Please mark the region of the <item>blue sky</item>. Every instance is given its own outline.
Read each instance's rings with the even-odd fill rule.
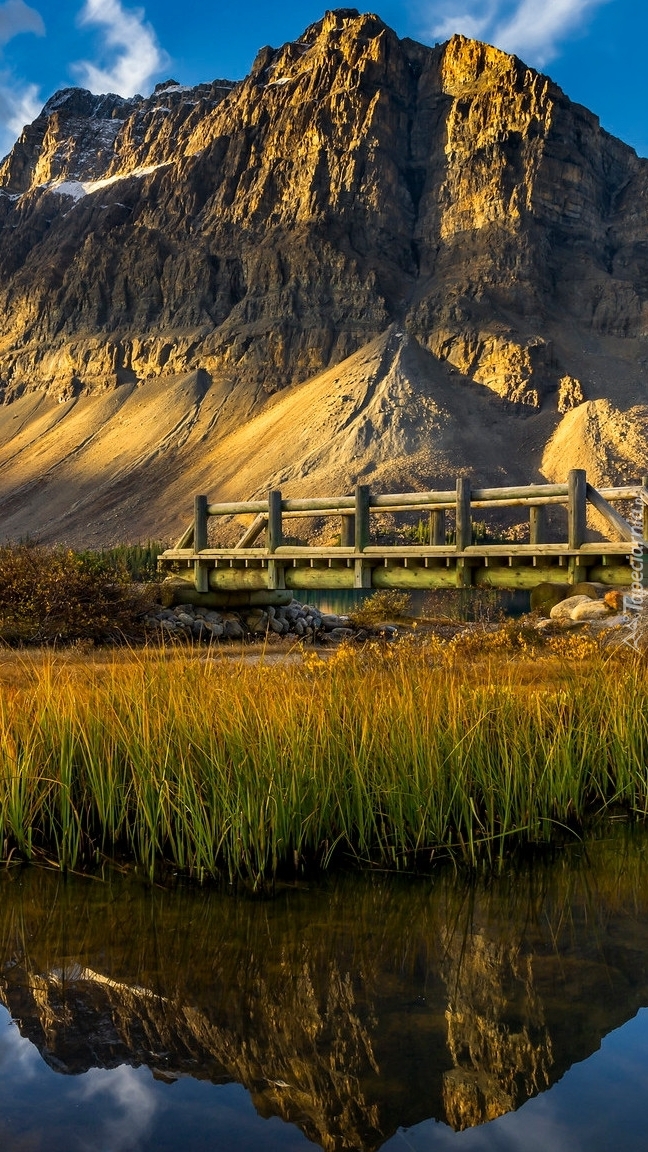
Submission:
[[[308,24],[321,17],[328,0],[271,3],[259,0],[145,0],[139,5],[123,0],[0,0],[0,155],[7,151],[24,123],[32,119],[46,99],[58,88],[76,83],[97,92],[112,90],[128,96],[137,91],[147,95],[157,81],[171,77],[189,85],[219,77],[237,79],[245,75],[258,48],[268,43],[276,46],[297,36]],[[433,44],[459,30],[513,51],[554,78],[570,96],[598,114],[604,127],[633,145],[641,155],[648,156],[648,67],[645,56],[648,39],[648,0],[400,0],[379,0],[371,6],[356,5],[363,11],[375,11],[400,34]]]

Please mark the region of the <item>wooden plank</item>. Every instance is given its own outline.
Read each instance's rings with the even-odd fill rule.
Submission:
[[[194,564],[194,586],[197,593],[206,593],[209,589],[209,568],[204,562],[197,560]]]
[[[180,538],[174,547],[174,551],[185,549],[193,545],[194,535],[194,522],[192,521],[185,530]]]
[[[436,509],[429,514],[429,542],[431,546],[442,547],[446,545],[446,520],[445,509]]]
[[[525,502],[531,498],[553,497],[559,500],[566,499],[568,495],[568,484],[538,484],[523,486],[507,486],[499,488],[484,488],[474,489],[472,493],[473,501],[500,503],[509,500]],[[442,504],[452,508],[456,493],[443,491],[374,495],[371,502],[372,509],[381,510],[403,508],[414,508]]]
[[[532,589],[541,582],[549,582],[559,584],[565,584],[565,568],[558,567],[538,569],[531,566],[517,566],[500,568],[487,566],[480,567],[473,572],[473,582],[476,587],[510,589]]]
[[[587,483],[586,488],[587,499],[592,505],[604,518],[607,522],[621,537],[625,541],[633,541],[632,529],[630,525],[607,501],[593,486]]]
[[[592,566],[594,558],[590,557],[586,557],[582,554],[570,556],[568,567],[568,582],[573,585],[588,581],[588,568],[584,562],[585,558],[589,560],[589,565]]]
[[[349,589],[354,587],[354,569],[337,569],[301,567],[295,568],[287,567],[284,572],[286,588],[293,590],[326,589]]]
[[[267,514],[268,518],[266,538],[268,553],[275,553],[278,547],[281,547],[283,541],[282,518],[282,499],[280,490],[269,490],[268,495]]]
[[[394,510],[403,510],[440,504],[444,504],[449,507],[454,507],[455,492],[449,491],[425,491],[423,492],[416,492],[393,494],[373,494],[371,501],[372,509],[383,511]]]
[[[326,546],[322,547],[314,546],[303,546],[283,545],[276,549],[276,555],[287,556],[291,558],[301,558],[299,557],[320,559],[353,557],[355,553],[355,547],[344,548],[335,546]]]
[[[235,546],[236,549],[248,549],[266,529],[268,521],[267,514],[263,513],[259,513],[251,524],[246,530]]]
[[[525,500],[534,497],[545,497],[549,496],[568,497],[568,484],[535,484],[524,486],[506,486],[499,488],[481,488],[473,490],[473,499],[482,501],[487,500],[501,501],[508,499],[521,499]]]
[[[470,478],[462,476],[458,476],[456,486],[456,552],[462,552],[470,546],[472,542],[471,490]]]
[[[338,514],[345,509],[353,512],[355,505],[355,496],[339,496],[337,497],[307,498],[294,499],[289,497],[283,501],[283,512],[328,512],[332,514]]]
[[[579,552],[588,553],[602,556],[606,555],[625,556],[630,556],[631,549],[626,542],[614,542],[602,541],[600,542],[583,544]]]
[[[244,569],[227,568],[211,569],[209,573],[209,586],[211,591],[234,590],[260,590],[269,587],[267,568],[256,567]]]
[[[602,487],[597,488],[599,492],[607,501],[616,500],[633,500],[637,498],[641,487],[640,485],[629,485],[627,486],[606,488]]]
[[[354,549],[355,543],[355,517],[350,515],[343,515],[341,518],[341,548],[347,548]]]
[[[456,588],[456,574],[454,566],[450,568],[418,568],[386,567],[381,566],[373,569],[372,576],[372,587],[379,589],[390,588],[399,588],[405,590],[440,588]]]
[[[359,589],[366,589],[372,587],[372,568],[363,558],[354,560],[354,588]]]
[[[195,552],[200,552],[208,546],[208,498],[204,495],[196,495],[194,502],[194,548]]]
[[[286,585],[285,580],[285,570],[283,564],[279,563],[274,559],[268,561],[267,574],[267,585],[269,589],[285,589]]]
[[[435,557],[444,558],[449,555],[455,556],[455,549],[453,545],[445,544],[441,546],[413,545],[371,545],[365,549],[364,555],[372,557],[387,557],[392,558],[401,557]]]
[[[593,582],[606,584],[615,587],[623,587],[630,586],[632,582],[632,574],[629,565],[618,565],[603,564],[594,566],[588,570],[588,579]]]
[[[529,515],[530,529],[530,545],[546,544],[547,530],[547,523],[545,506],[539,505],[534,505],[530,507]]]
[[[458,558],[456,565],[456,586],[459,588],[466,588],[471,586],[473,581],[473,570],[470,564],[466,559]]]
[[[568,547],[573,550],[578,550],[585,541],[586,531],[586,509],[587,487],[586,472],[582,469],[571,469],[568,475]]]
[[[256,514],[267,511],[267,502],[263,500],[255,501],[243,501],[224,503],[210,503],[208,506],[208,514],[211,516],[226,515],[241,515]]]
[[[356,551],[361,553],[369,545],[370,539],[370,527],[369,514],[371,498],[371,492],[369,486],[365,485],[357,485],[355,493],[355,543]]]

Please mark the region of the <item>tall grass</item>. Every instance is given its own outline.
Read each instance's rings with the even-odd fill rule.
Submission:
[[[498,860],[518,842],[548,842],[566,828],[578,829],[589,814],[619,805],[645,816],[648,812],[648,676],[639,659],[608,661],[589,651],[586,663],[563,666],[559,679],[523,687],[517,667],[501,658],[475,678],[468,663],[433,644],[361,652],[343,648],[328,662],[310,655],[300,664],[252,665],[244,660],[203,660],[185,655],[144,652],[78,667],[52,656],[32,667],[24,683],[0,694],[0,855],[45,856],[65,867],[80,867],[105,854],[124,853],[140,862],[151,876],[162,859],[195,876],[247,876],[258,882],[288,863],[311,858],[325,865],[340,851],[395,868],[447,851],[471,863]]]

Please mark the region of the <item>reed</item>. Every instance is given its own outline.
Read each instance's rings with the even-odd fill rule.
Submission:
[[[261,882],[282,867],[313,859],[326,867],[341,850],[360,860],[400,868],[447,853],[472,865],[483,859],[495,864],[520,842],[547,843],[568,829],[576,832],[591,815],[618,807],[648,815],[648,675],[640,658],[605,657],[592,645],[548,654],[544,674],[520,675],[520,664],[494,648],[477,658],[456,645],[431,642],[359,649],[342,648],[326,661],[313,652],[298,663],[199,658],[199,654],[144,650],[81,664],[51,654],[24,667],[21,681],[0,689],[0,856],[46,857],[66,869],[87,866],[103,855],[124,855],[139,862],[151,877],[162,860],[198,878],[225,874]]]

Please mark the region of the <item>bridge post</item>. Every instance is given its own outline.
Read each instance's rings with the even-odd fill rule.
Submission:
[[[363,552],[370,542],[370,503],[371,495],[369,485],[357,485],[355,492],[355,512],[354,523],[355,545],[356,552]],[[354,588],[371,588],[371,578],[372,574],[370,566],[362,559],[356,559],[354,566]]]
[[[429,519],[429,541],[432,546],[441,546],[445,545],[446,522],[445,509],[434,509],[430,514]]]
[[[370,519],[369,515],[370,507],[370,487],[365,485],[357,485],[355,492],[355,547],[357,552],[363,552],[368,545],[370,540]]]
[[[267,537],[267,548],[268,552],[273,553],[281,546],[283,538],[282,523],[282,498],[280,490],[270,490],[268,493],[268,514]]]
[[[208,547],[208,499],[206,495],[196,495],[194,502],[194,552],[199,553]],[[209,591],[209,586],[208,582],[209,572],[207,564],[198,560],[194,560],[194,584],[196,592],[205,593]]]
[[[470,478],[461,476],[457,478],[456,489],[456,552],[462,552],[472,544],[471,492]]]
[[[586,508],[587,490],[586,471],[581,469],[571,469],[568,474],[568,546],[570,550],[579,550],[585,541],[586,531]]]
[[[351,548],[355,546],[355,519],[353,515],[343,515],[341,518],[341,547]]]
[[[543,544],[547,542],[547,531],[546,508],[544,505],[532,505],[529,510],[530,532],[530,544]]]
[[[208,544],[208,498],[204,495],[197,495],[194,501],[194,551],[199,552],[205,549]]]

